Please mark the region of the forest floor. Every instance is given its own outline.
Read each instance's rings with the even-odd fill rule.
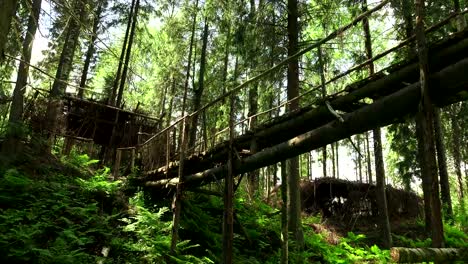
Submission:
[[[153,193],[129,186],[127,181],[112,181],[108,168],[99,167],[97,161],[76,153],[60,158],[41,154],[26,148],[23,154],[12,160],[1,156],[0,179],[0,263],[219,263],[222,252],[222,227],[223,204],[222,198],[190,193],[184,195],[180,232],[180,241],[177,246],[177,255],[170,255],[172,216],[169,199],[161,199],[161,193]],[[302,252],[290,252],[290,263],[333,263],[388,263],[389,251],[379,248],[379,230],[374,219],[358,219],[352,230],[348,222],[330,219],[323,219],[319,216],[304,215],[303,224],[306,245]],[[279,210],[270,206],[259,199],[250,199],[241,191],[235,198],[234,254],[236,263],[279,263],[281,243],[281,227]],[[394,243],[398,246],[417,247],[427,247],[431,244],[425,233],[422,221],[417,219],[398,219],[392,222]],[[459,213],[455,207],[457,217],[452,224],[445,224],[447,247],[468,247],[468,235],[462,231],[467,216]],[[130,176],[138,177],[137,172]]]

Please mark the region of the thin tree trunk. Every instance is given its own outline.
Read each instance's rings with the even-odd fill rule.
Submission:
[[[319,63],[320,71],[321,84],[322,98],[325,98],[327,94],[326,91],[326,87],[325,85],[326,81],[325,77],[323,60],[322,49],[320,45],[318,48],[318,59]],[[327,150],[325,145],[322,149],[322,161],[323,177],[327,177]]]
[[[419,145],[422,159],[422,177],[423,181],[428,182],[431,187],[430,199],[431,215],[432,247],[444,247],[444,236],[441,213],[441,207],[439,195],[439,186],[437,174],[437,170],[434,137],[433,116],[434,112],[432,103],[429,94],[429,73],[428,56],[424,28],[424,5],[424,0],[415,0],[416,12],[416,36],[420,66],[421,99],[419,112],[417,116],[417,120],[420,124],[421,132],[421,138],[420,142],[425,144]]]
[[[286,176],[286,172],[287,170],[286,165],[286,161],[281,161],[281,196],[282,200],[281,213],[281,235],[282,239],[281,256],[281,264],[288,264],[288,254],[289,256],[288,247],[289,238],[288,225],[289,225],[288,220],[288,180]]]
[[[191,67],[193,50],[194,41],[195,35],[196,23],[198,11],[198,0],[196,0],[195,5],[195,11],[193,16],[191,34],[190,42],[189,47],[188,62],[187,60],[186,76],[184,86],[184,91],[182,107],[182,116],[186,115],[185,114],[186,107],[186,103],[188,91],[190,76]]]
[[[228,166],[228,173],[225,179],[224,207],[223,239],[223,264],[231,264],[233,261],[233,216],[234,180],[233,167],[234,151],[233,147],[234,131],[234,122],[235,116],[234,103],[235,99],[234,95],[230,95],[230,100],[229,137],[229,143]]]
[[[6,152],[10,154],[16,154],[22,137],[21,133],[19,129],[22,123],[24,100],[24,95],[27,83],[29,71],[29,64],[31,59],[32,47],[37,28],[41,7],[42,0],[34,0],[32,4],[31,11],[28,20],[28,27],[24,38],[22,50],[22,60],[20,61],[16,83],[13,93],[13,97],[10,109],[9,121],[9,125],[6,142],[4,144]]]
[[[95,43],[97,38],[99,26],[101,20],[101,16],[103,5],[102,7],[103,3],[101,0],[96,4],[98,4],[97,9],[94,15],[92,34],[90,41],[88,45],[88,49],[86,55],[85,61],[81,77],[80,84],[80,88],[78,92],[78,97],[82,99],[86,85],[90,64],[95,52]]]
[[[8,41],[8,38],[11,26],[11,22],[16,13],[18,2],[17,0],[5,0],[7,1],[2,1],[2,6],[0,9],[0,65],[3,63],[5,46]]]
[[[181,202],[182,196],[182,185],[177,185],[176,192],[174,196],[172,205],[173,215],[172,233],[171,246],[171,254],[177,254],[176,250],[177,242],[179,237],[178,232],[179,226],[182,201]],[[186,142],[189,120],[184,119],[182,123],[181,136],[181,140],[179,146],[179,160],[178,175],[179,181],[182,181],[184,176],[183,170],[184,170],[185,157],[187,144]]]
[[[176,90],[176,86],[177,84],[175,78],[173,78],[173,81],[171,86],[171,90],[169,96],[170,96],[168,110],[167,109],[166,122],[166,127],[170,126],[172,118],[172,114],[173,108],[174,98]]]
[[[340,175],[339,168],[339,141],[337,141],[335,145],[336,149],[335,154],[336,152],[336,169],[337,177],[335,178],[339,179]]]
[[[128,19],[127,26],[124,38],[124,40],[119,61],[118,67],[113,86],[111,93],[109,97],[109,104],[114,106],[115,104],[117,94],[121,77],[122,69],[124,63],[128,40],[130,33],[132,22],[133,14],[135,7],[135,1],[137,0],[132,0],[130,11]]]
[[[372,166],[371,156],[370,149],[369,136],[369,132],[367,132],[366,135],[366,141],[367,159],[367,165],[368,179],[368,183],[373,184]]]
[[[380,217],[380,223],[383,235],[384,248],[390,248],[392,245],[391,229],[390,224],[388,210],[386,197],[385,182],[385,173],[381,138],[381,132],[379,128],[373,130],[374,144],[375,165],[376,173],[376,190],[377,194],[376,196],[378,205],[378,209]]]
[[[127,77],[127,73],[128,71],[132,48],[135,35],[135,33],[137,22],[138,13],[140,5],[140,0],[136,0],[135,7],[133,14],[132,22],[131,31],[129,35],[128,46],[126,50],[125,62],[124,63],[120,84],[117,96],[116,107],[122,107],[121,102],[123,98],[123,93]]]
[[[441,123],[440,116],[440,112],[439,108],[434,107],[434,129],[436,145],[437,158],[440,180],[441,198],[446,216],[447,219],[452,219],[453,217],[452,205],[450,191],[449,179],[447,165],[447,161],[445,143],[443,142],[444,132],[443,127]]]
[[[248,129],[252,130],[256,127],[257,123],[257,119],[256,115],[258,111],[258,90],[259,82],[253,83],[248,91],[248,95],[249,109],[248,108],[249,125]],[[254,197],[258,189],[259,182],[258,181],[258,171],[253,171],[248,173],[249,187],[249,191],[250,197]],[[257,42],[254,38],[252,47],[254,52],[250,52],[251,67],[251,71],[257,67],[258,67],[257,62],[258,51]],[[250,18],[252,22],[256,20],[256,13],[255,2],[254,0],[250,0]],[[252,153],[257,150],[251,148]]]
[[[336,173],[335,156],[335,149],[334,144],[333,142],[330,146],[331,148],[331,152],[332,168],[332,177],[335,178],[336,178]]]
[[[288,182],[290,202],[289,211],[289,224],[288,228],[294,238],[298,251],[302,250],[304,243],[304,239],[302,230],[301,215],[300,186],[299,169],[298,158],[295,157],[288,160],[289,169],[288,167],[289,177]],[[288,56],[295,55],[298,50],[299,30],[298,17],[299,19],[298,6],[298,0],[288,0],[287,4],[288,12]],[[297,58],[288,63],[287,80],[287,94],[288,100],[295,98],[299,95],[299,61]],[[290,112],[299,108],[299,103],[297,99],[296,101],[291,102],[288,109]]]
[[[462,179],[461,164],[461,155],[460,150],[461,144],[462,144],[460,139],[461,131],[458,121],[456,118],[456,112],[457,110],[455,106],[451,107],[452,114],[451,118],[452,136],[452,149],[454,161],[454,166],[457,177],[459,189],[459,197],[460,201],[462,201],[464,197],[464,184]]]
[[[199,110],[201,105],[201,99],[203,95],[204,87],[204,78],[206,66],[206,60],[207,48],[209,32],[209,28],[207,18],[205,18],[204,28],[203,33],[203,39],[201,55],[199,75],[199,79],[198,88],[194,90],[194,94],[193,111],[195,112]],[[189,141],[189,147],[191,148],[195,145],[197,133],[198,123],[198,114],[194,114],[192,118],[192,122],[191,127]]]
[[[362,159],[361,142],[362,142],[361,138],[361,134],[357,134],[359,135],[356,135],[356,144],[358,153],[357,157],[358,173],[359,182],[363,183],[362,170]]]
[[[382,231],[384,248],[388,249],[392,246],[393,242],[392,243],[391,229],[387,204],[386,187],[386,179],[381,136],[381,128],[377,128],[373,130],[374,152],[376,176],[376,198],[380,219],[380,226]],[[363,20],[363,27],[365,38],[366,56],[368,59],[373,57],[372,41],[368,17]],[[369,141],[368,134],[366,134],[367,146],[369,181],[372,185],[372,178]],[[375,71],[374,63],[369,63],[369,75],[373,75]],[[364,12],[368,10],[367,0],[363,0],[362,12]]]
[[[71,18],[66,30],[65,39],[55,77],[50,94],[49,101],[47,108],[46,116],[48,132],[47,134],[49,143],[48,145],[49,149],[52,146],[57,128],[57,121],[61,104],[60,99],[65,92],[70,73],[72,70],[72,64],[75,51],[78,45],[80,32],[80,27],[86,13],[85,4],[80,0],[75,0],[74,7],[78,12],[80,21],[76,21],[76,18]]]

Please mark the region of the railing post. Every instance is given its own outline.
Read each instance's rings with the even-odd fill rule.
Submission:
[[[113,178],[115,179],[119,177],[119,173],[121,160],[121,151],[123,150],[117,149],[116,152],[116,157],[114,165]]]
[[[136,148],[132,148],[131,151],[131,158],[130,169],[132,173],[134,171],[135,163],[136,152]]]
[[[168,177],[169,168],[170,158],[170,133],[171,129],[168,129],[166,133],[166,177]]]

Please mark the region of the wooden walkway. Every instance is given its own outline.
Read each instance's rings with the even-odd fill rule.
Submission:
[[[232,144],[234,150],[233,173],[237,175],[258,169],[299,155],[360,133],[402,121],[416,112],[420,103],[419,66],[417,57],[413,57],[385,69],[363,80],[347,85],[345,89],[321,99],[312,101],[301,100],[302,109],[273,118],[252,128],[248,129],[253,118],[266,117],[280,108],[286,107],[292,101],[284,102],[279,106],[237,122],[232,129],[234,136]],[[178,177],[179,173],[182,128],[195,116],[220,106],[227,97],[237,94],[248,85],[284,67],[291,57],[271,69],[251,79],[236,87],[227,94],[208,104],[195,113],[184,116],[171,125],[136,146],[118,149],[118,158],[122,152],[131,151],[139,158],[144,176],[137,180],[138,185],[156,188],[174,187],[181,183]],[[431,92],[432,100],[439,108],[468,98],[468,30],[447,35],[444,39],[432,42],[429,49],[429,61],[432,74]],[[221,179],[226,175],[228,168],[227,163],[229,151],[229,136],[231,128],[227,127],[208,140],[201,137],[193,148],[184,150],[182,171],[183,177],[182,182],[185,187],[197,186]],[[392,48],[328,80],[325,85],[329,85],[358,70],[365,69],[370,63],[404,48],[410,48],[415,38],[411,37]],[[379,5],[358,17],[351,23],[339,29],[323,39],[299,52],[297,56],[302,55],[334,38],[383,6]],[[425,30],[428,35],[444,27],[455,18],[457,14],[450,14],[447,18]],[[303,98],[314,89],[303,93],[296,99]]]

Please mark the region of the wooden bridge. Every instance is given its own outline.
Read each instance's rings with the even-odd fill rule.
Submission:
[[[130,157],[132,166],[138,160],[142,176],[135,181],[137,185],[156,190],[175,188],[173,234],[172,247],[174,251],[177,238],[182,192],[226,177],[224,198],[225,206],[224,227],[229,228],[231,237],[224,237],[225,241],[232,241],[233,197],[235,190],[234,176],[239,175],[292,158],[304,153],[373,129],[400,122],[418,112],[422,103],[422,91],[429,92],[430,101],[438,107],[443,107],[468,98],[468,30],[452,32],[446,28],[460,16],[465,15],[466,11],[452,13],[438,23],[426,28],[425,33],[428,40],[428,62],[430,70],[429,90],[422,89],[420,83],[420,62],[416,54],[415,35],[402,41],[398,45],[362,62],[306,91],[295,98],[284,102],[273,108],[237,121],[235,98],[241,94],[249,85],[285,68],[288,63],[340,36],[375,12],[387,5],[390,1],[382,1],[380,4],[356,17],[351,23],[340,28],[324,38],[310,45],[257,76],[246,81],[192,113],[186,114],[183,110],[181,117],[174,123],[134,146],[118,148],[115,162],[114,173],[118,174],[122,156]],[[229,126],[223,129],[216,127],[203,128],[209,131],[218,131],[209,138],[205,135],[190,140],[196,143],[187,148],[188,134],[193,119],[219,110],[221,106],[226,106],[226,98],[230,98],[230,113],[221,113],[229,122]],[[349,76],[355,72],[365,70],[374,62],[385,57],[394,55],[398,51],[409,55],[406,59],[356,82],[346,82]],[[313,92],[328,85],[338,87],[337,83],[347,83],[344,88],[335,93],[316,99],[310,99]],[[300,100],[301,108],[292,112],[286,111],[287,106]],[[264,120],[255,126],[251,126],[253,120]],[[242,179],[242,175],[237,182],[238,187]],[[132,155],[122,155],[128,151]]]
[[[342,91],[311,101],[301,101],[302,106],[299,110],[268,119],[280,108],[284,108],[293,101],[303,98],[317,87],[303,93],[292,100],[286,101],[274,108],[237,121],[230,127],[221,130],[210,138],[199,137],[194,147],[188,149],[181,144],[182,130],[186,130],[192,118],[219,107],[227,97],[234,97],[250,84],[274,72],[282,69],[292,58],[287,59],[270,69],[236,87],[226,94],[209,103],[196,112],[185,115],[169,126],[161,130],[140,144],[132,147],[119,148],[116,165],[119,165],[122,152],[130,151],[136,154],[144,176],[138,179],[139,184],[146,187],[161,188],[176,187],[179,183],[187,187],[201,185],[224,178],[228,169],[227,163],[231,136],[234,154],[233,167],[234,174],[238,175],[251,171],[288,159],[329,144],[372,129],[400,122],[417,112],[420,101],[419,70],[418,57],[414,56],[380,71],[360,81],[348,84]],[[461,14],[453,13],[438,23],[426,29],[426,34],[433,39],[429,47],[429,63],[432,76],[430,93],[433,101],[437,106],[442,107],[466,99],[468,95],[468,31],[448,34],[440,40],[430,34],[437,33],[465,11]],[[332,85],[341,79],[356,71],[364,69],[371,63],[404,48],[410,50],[414,48],[414,35],[390,49],[346,70],[327,81],[323,85]],[[330,41],[384,6],[387,2],[383,3],[360,15],[349,24],[339,29],[323,39],[299,52],[295,57],[302,55]],[[251,120],[264,116],[267,121],[254,127],[250,127]]]

